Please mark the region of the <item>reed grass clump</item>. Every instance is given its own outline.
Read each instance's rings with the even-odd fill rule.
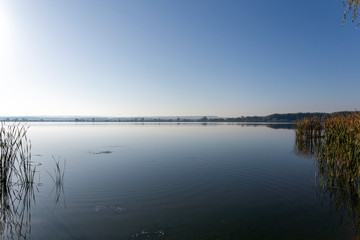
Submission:
[[[354,239],[360,239],[360,113],[355,113],[344,116],[340,115],[322,119],[320,122],[322,128],[320,138],[318,133],[314,133],[314,129],[318,129],[319,123],[319,119],[306,119],[299,121],[296,127],[295,148],[295,153],[301,156],[316,158],[316,163],[318,170],[315,181],[317,185],[321,198],[330,202],[330,208],[334,211],[338,212],[342,219],[351,219],[354,235]]]
[[[36,167],[31,165],[31,143],[26,136],[28,128],[26,125],[20,123],[11,125],[7,125],[2,121],[0,128],[0,183],[1,187],[6,188],[11,186],[15,184],[26,185],[30,185],[34,182],[34,178],[35,172]]]
[[[297,121],[296,124],[296,137],[299,138],[317,138],[322,136],[323,125],[321,119],[318,117],[309,117]]]
[[[0,125],[0,239],[29,239],[31,232],[31,204],[35,202],[34,181],[36,168],[31,159],[31,143],[27,136],[27,132],[29,127],[22,123],[12,124],[5,124],[3,121]],[[54,182],[54,189],[56,189],[55,202],[55,207],[60,199],[61,193],[64,195],[63,183],[65,171],[65,161],[62,168],[58,159],[55,164],[54,174],[50,176]]]
[[[360,113],[354,113],[345,116],[341,115],[323,119],[319,125],[319,119],[305,119],[298,122],[296,131],[295,148],[297,154],[304,156],[309,156],[316,157],[318,162],[319,168],[321,175],[332,176],[335,180],[335,185],[341,182],[346,182],[350,184],[352,189],[356,189],[356,194],[360,197]],[[314,144],[314,137],[319,136],[319,132],[312,130],[315,129],[319,129],[319,126],[322,126],[321,134],[322,138]]]
[[[360,113],[350,115],[346,116],[339,116],[330,118],[324,120],[324,126],[325,130],[324,135],[324,157],[331,159],[336,159],[342,162],[360,162]]]
[[[335,163],[349,170],[349,169],[360,176],[360,113],[355,113],[344,116],[342,115],[326,118],[322,120],[316,117],[314,118],[306,118],[297,122],[296,129],[296,144],[300,150],[302,149],[304,144],[308,141],[315,138],[321,138],[320,144],[317,144],[318,149],[316,157],[329,163]]]
[[[0,215],[1,219],[0,224],[0,233],[1,239],[26,239],[29,235],[31,230],[30,223],[31,215],[30,206],[32,201],[35,201],[35,197],[33,189],[34,178],[36,167],[32,165],[31,158],[31,143],[26,136],[28,128],[26,125],[20,123],[11,125],[6,125],[3,121],[0,125]]]

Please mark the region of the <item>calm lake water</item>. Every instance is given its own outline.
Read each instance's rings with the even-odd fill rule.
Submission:
[[[93,123],[31,123],[28,136],[31,140],[33,159],[38,165],[33,197],[26,211],[31,217],[24,226],[28,238],[35,239],[353,239],[351,220],[334,210],[332,200],[319,190],[316,184],[317,166],[314,159],[303,158],[294,153],[294,131],[283,125],[206,124],[196,123],[180,124],[160,123],[145,124]],[[52,173],[55,167],[52,156],[66,162],[63,185],[56,189],[47,171]]]

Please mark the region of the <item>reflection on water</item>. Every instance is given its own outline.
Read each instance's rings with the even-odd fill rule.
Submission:
[[[265,123],[267,122],[261,123],[263,122],[255,123],[248,123],[244,122],[246,123],[226,123],[229,125],[235,125],[243,127],[264,127],[264,126],[269,128],[276,129],[294,129],[294,126],[296,126],[292,123]],[[209,123],[202,123],[206,125]],[[211,124],[213,124],[212,122]]]
[[[294,133],[290,126],[282,125],[265,125],[211,124],[203,125],[199,123],[193,124],[115,124],[33,123],[30,128],[30,137],[33,143],[34,161],[42,164],[36,170],[43,173],[41,177],[42,185],[35,188],[36,202],[34,197],[28,205],[28,212],[31,217],[18,219],[28,219],[28,235],[22,238],[43,239],[51,239],[55,236],[59,239],[322,239],[349,239],[349,230],[339,225],[336,217],[329,216],[327,205],[329,200],[324,198],[324,206],[314,197],[315,193],[312,183],[314,171],[317,167],[310,161],[306,161],[292,153]],[[56,185],[46,171],[53,173],[54,163],[51,158],[53,154],[67,160],[66,165],[65,189],[60,185]],[[298,152],[300,153],[310,145],[309,155],[317,150],[313,143],[305,143]],[[13,201],[7,200],[8,214],[14,218]],[[23,200],[32,193],[23,193],[18,199]],[[66,209],[64,203],[66,193]]]
[[[17,239],[25,238],[29,235],[31,230],[30,223],[31,216],[30,207],[35,198],[33,187],[33,181],[36,168],[32,165],[31,158],[31,145],[26,136],[28,127],[21,124],[8,125],[2,122],[0,126],[0,212],[0,232],[2,238]]]
[[[323,201],[330,200],[330,204],[331,210],[338,213],[343,223],[346,224],[348,220],[350,220],[356,239],[360,239],[360,212],[359,189],[359,185],[358,180],[352,182],[348,181],[348,176],[346,172],[337,164],[327,162],[323,160],[319,160],[317,163],[319,171],[319,175],[317,180],[319,196]]]
[[[48,172],[49,175],[53,182],[54,186],[51,191],[50,195],[55,195],[54,198],[54,208],[59,204],[60,200],[61,196],[62,197],[64,202],[64,206],[65,206],[65,202],[64,183],[64,179],[65,171],[66,161],[63,161],[63,166],[59,157],[57,161],[53,156],[53,159],[55,163],[55,167],[52,174]]]
[[[309,158],[316,158],[318,155],[321,148],[322,139],[320,138],[297,138],[296,136],[295,140],[294,149],[295,154],[296,154],[302,157]]]
[[[324,202],[330,201],[330,211],[337,213],[340,218],[340,220],[345,226],[350,220],[355,239],[360,239],[360,208],[359,181],[360,169],[351,168],[358,164],[350,164],[346,161],[334,158],[328,157],[335,154],[328,154],[334,151],[333,149],[329,149],[322,138],[310,138],[306,139],[300,138],[295,138],[295,153],[303,157],[314,158],[317,167],[317,171],[315,179],[316,188],[319,198]]]
[[[0,208],[0,232],[2,239],[25,239],[30,236],[31,230],[31,213],[30,209],[32,204],[35,203],[35,197],[34,190],[32,186],[23,186],[18,185],[10,187],[1,187],[0,196],[1,205]]]
[[[23,185],[25,184],[0,184],[0,235],[1,239],[28,239],[31,235],[31,207],[36,204],[36,195],[40,190],[36,187],[41,185],[39,182],[37,185],[33,184]],[[59,204],[59,200],[63,198],[65,204],[63,181],[62,177],[54,186],[50,194],[54,196],[54,209]],[[63,177],[64,169],[60,169],[62,175]],[[57,172],[56,168],[53,172]],[[34,192],[34,185],[36,190]]]

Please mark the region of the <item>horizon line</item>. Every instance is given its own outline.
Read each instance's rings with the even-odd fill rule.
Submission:
[[[205,117],[210,118],[232,118],[255,117],[262,117],[279,114],[279,115],[294,114],[314,114],[318,113],[323,114],[328,114],[346,112],[360,112],[357,110],[341,110],[343,111],[325,112],[316,111],[312,112],[291,112],[281,113],[275,112],[270,114],[264,115],[246,115],[230,117],[226,116],[210,115],[152,115],[144,116],[146,115],[130,116],[108,116],[102,115],[104,116],[96,115],[6,115],[0,116],[0,118],[109,118],[107,119],[116,118],[127,118],[125,119],[132,118],[184,118],[188,117],[193,118],[201,118]]]

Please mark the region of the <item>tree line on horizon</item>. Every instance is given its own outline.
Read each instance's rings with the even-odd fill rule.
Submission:
[[[334,116],[345,116],[358,111],[340,111],[342,112],[325,113],[321,112],[305,113],[304,112],[279,114],[277,113],[265,116],[246,116],[230,118],[212,117],[205,116],[197,118],[176,117],[171,118],[167,117],[149,117],[119,118],[93,117],[60,118],[56,118],[46,117],[41,118],[39,117],[4,117],[0,118],[0,121],[11,122],[141,122],[207,122],[270,122],[293,123],[297,121],[302,119],[311,117],[326,118]]]

